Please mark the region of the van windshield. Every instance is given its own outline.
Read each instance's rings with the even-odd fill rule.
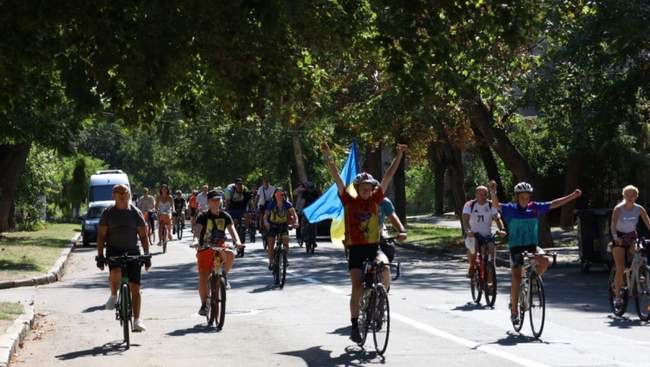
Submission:
[[[89,202],[102,201],[108,201],[113,200],[112,193],[112,189],[114,185],[102,185],[98,186],[91,186],[89,190]]]

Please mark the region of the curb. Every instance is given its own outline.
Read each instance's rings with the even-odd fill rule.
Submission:
[[[15,320],[12,326],[7,329],[5,334],[0,337],[0,367],[8,367],[11,359],[33,325],[35,317],[33,302],[24,305],[24,313]]]
[[[11,281],[6,281],[0,282],[0,289],[5,289],[19,287],[41,285],[52,283],[61,279],[66,262],[76,243],[82,234],[76,234],[70,241],[66,247],[61,251],[60,255],[48,273],[39,276]],[[2,367],[1,363],[0,367]]]

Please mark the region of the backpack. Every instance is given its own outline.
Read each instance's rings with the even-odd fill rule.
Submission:
[[[470,210],[472,213],[474,209],[477,202],[477,200],[475,199],[471,202],[470,206]],[[489,205],[489,209],[491,212],[492,206],[492,201],[490,200],[487,201]]]

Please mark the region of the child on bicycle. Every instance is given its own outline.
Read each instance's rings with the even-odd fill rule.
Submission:
[[[644,207],[636,203],[639,193],[638,188],[628,184],[622,191],[623,200],[614,207],[611,220],[611,231],[613,242],[612,255],[616,267],[615,282],[615,296],[614,303],[616,307],[620,307],[624,302],[619,293],[623,283],[623,278],[626,265],[626,248],[632,249],[628,252],[628,256],[632,254],[637,250],[635,246],[638,236],[636,229],[640,216],[649,230],[650,228],[650,219]]]
[[[526,182],[521,182],[515,185],[514,189],[515,195],[515,202],[500,204],[496,190],[496,181],[490,181],[490,190],[493,206],[499,210],[505,220],[509,232],[508,244],[512,272],[511,295],[511,322],[517,326],[521,321],[518,312],[518,301],[520,283],[522,278],[522,268],[524,261],[523,253],[535,254],[535,260],[537,264],[537,270],[540,276],[545,272],[549,265],[549,260],[543,256],[544,252],[539,246],[539,219],[550,210],[560,207],[576,199],[582,195],[581,190],[577,189],[570,195],[547,202],[532,201],[533,186]]]

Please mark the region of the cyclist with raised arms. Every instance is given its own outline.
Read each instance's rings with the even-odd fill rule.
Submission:
[[[208,202],[208,210],[200,214],[196,220],[195,233],[199,234],[198,239],[199,243],[197,249],[197,264],[199,275],[198,287],[201,304],[199,314],[204,317],[207,313],[207,300],[209,276],[214,262],[214,258],[216,251],[210,248],[209,245],[216,245],[226,250],[220,252],[223,262],[223,268],[226,276],[232,268],[234,260],[234,251],[226,246],[226,229],[233,240],[235,247],[241,247],[242,245],[238,235],[234,227],[231,216],[226,212],[221,209],[222,205],[223,193],[219,191],[213,190],[207,194]]]
[[[505,236],[504,225],[497,209],[488,198],[488,188],[484,186],[478,186],[475,190],[475,199],[468,201],[463,208],[462,217],[465,233],[465,245],[468,250],[468,261],[469,265],[468,272],[468,277],[471,279],[475,270],[474,268],[476,256],[476,250],[477,240],[482,241],[487,241],[488,249],[492,259],[495,263],[496,253],[496,248],[492,234],[492,221],[496,221],[499,231],[498,235]]]
[[[520,283],[522,278],[522,268],[524,261],[523,253],[527,252],[535,255],[535,260],[537,264],[537,271],[540,276],[545,272],[549,265],[549,260],[543,256],[544,252],[539,246],[539,219],[550,210],[560,207],[576,199],[582,195],[581,190],[577,189],[570,195],[547,202],[532,201],[533,188],[528,182],[521,182],[515,185],[514,189],[515,195],[515,202],[501,204],[496,193],[496,181],[490,181],[490,190],[493,206],[499,210],[505,220],[509,232],[508,243],[512,273],[511,292],[511,321],[515,326],[521,322],[517,309]]]
[[[369,174],[364,172],[357,175],[354,181],[354,185],[357,195],[353,196],[348,192],[345,184],[334,162],[329,146],[325,142],[321,146],[326,165],[337,186],[340,199],[344,206],[345,244],[349,250],[348,262],[349,274],[352,285],[352,291],[350,301],[350,309],[352,329],[350,339],[356,343],[361,341],[358,322],[360,303],[363,293],[363,262],[377,260],[386,264],[383,272],[384,278],[384,286],[388,289],[388,279],[390,279],[390,272],[386,256],[380,251],[379,246],[381,229],[379,224],[380,204],[384,198],[384,193],[387,189],[407,148],[407,145],[398,145],[396,156],[380,184],[375,186],[376,180]]]
[[[287,198],[283,188],[277,187],[273,195],[273,200],[266,207],[263,221],[267,232],[266,240],[267,242],[267,252],[269,259],[269,270],[273,270],[274,263],[273,262],[275,251],[274,247],[276,238],[279,236],[282,240],[285,251],[288,253],[289,249],[289,227],[297,227],[297,215],[294,208]]]
[[[650,229],[650,219],[644,207],[636,203],[639,193],[638,188],[629,184],[622,191],[623,201],[615,206],[612,214],[611,225],[611,233],[613,241],[612,256],[613,256],[616,269],[615,280],[615,296],[614,303],[618,308],[624,301],[620,295],[620,289],[623,283],[623,279],[626,263],[626,248],[630,249],[627,255],[631,255],[637,250],[635,244],[638,237],[637,226],[640,216],[648,229]]]

